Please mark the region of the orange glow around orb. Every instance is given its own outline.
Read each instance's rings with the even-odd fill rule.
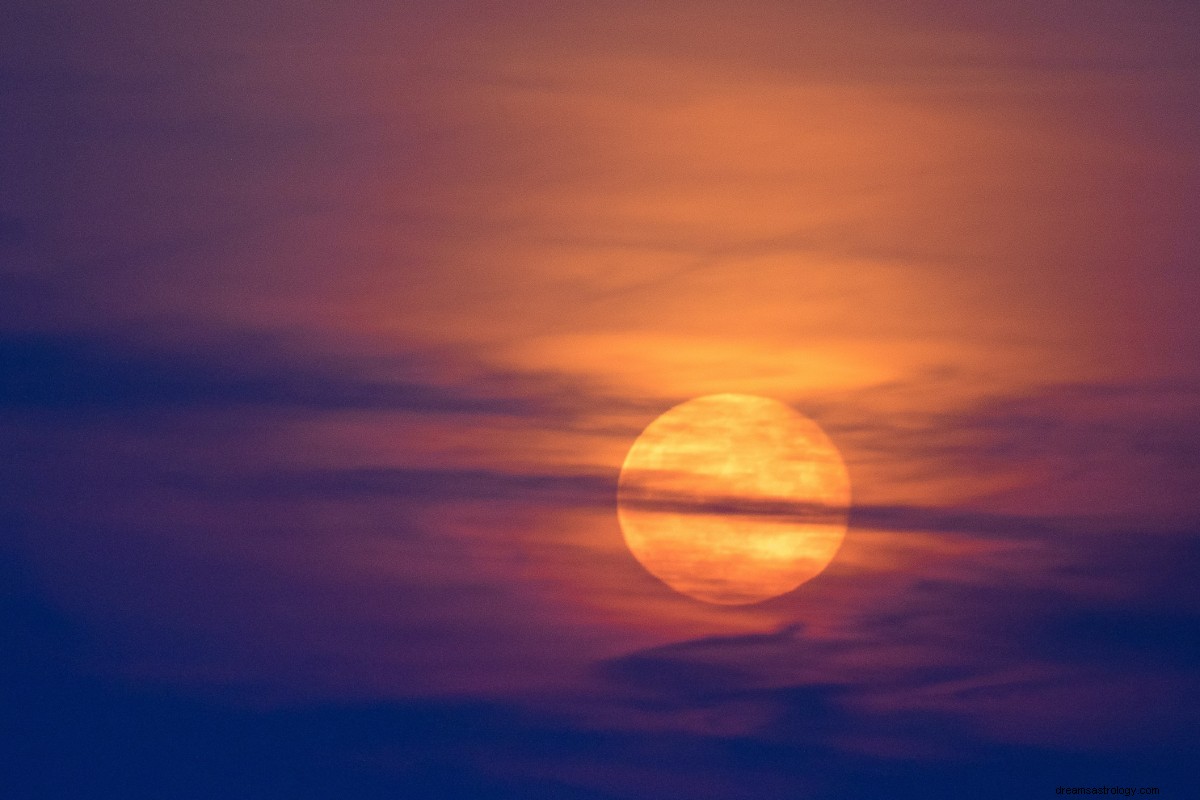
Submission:
[[[781,402],[751,395],[721,394],[696,398],[674,407],[653,421],[634,442],[623,464],[618,487],[618,517],[628,548],[645,568],[676,591],[709,603],[736,605],[754,603],[789,592],[819,574],[831,561],[844,538],[850,498],[849,476],[837,449],[816,423]]]

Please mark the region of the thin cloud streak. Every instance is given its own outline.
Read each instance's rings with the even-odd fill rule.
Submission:
[[[223,476],[175,472],[162,475],[163,485],[225,497],[253,499],[302,499],[372,497],[406,498],[422,503],[486,500],[521,503],[533,507],[615,509],[617,498],[617,472],[587,472],[583,467],[558,473],[505,472],[470,468],[460,469],[393,467],[364,467],[343,469],[291,470],[264,473],[244,472]],[[969,506],[911,506],[855,504],[850,510],[850,527],[901,533],[959,533],[983,539],[1032,540],[1105,536],[1138,523],[1138,518],[1114,518],[1109,515],[1028,515],[999,513]],[[631,508],[670,514],[722,514],[753,517],[785,523],[810,523],[843,519],[846,510],[818,503],[731,496],[705,498],[658,496],[628,499]],[[1158,535],[1190,533],[1190,527],[1162,529]]]
[[[296,345],[280,345],[261,335],[224,335],[225,343],[173,352],[160,346],[116,342],[92,335],[8,335],[0,339],[0,407],[12,411],[82,411],[99,408],[112,411],[265,408],[321,411],[384,410],[460,415],[526,416],[560,422],[596,400],[566,377],[493,370],[468,360],[452,366],[448,357],[432,358],[428,353],[375,356],[349,355],[345,358],[301,356]],[[470,379],[455,385],[439,381],[429,373],[467,369]]]

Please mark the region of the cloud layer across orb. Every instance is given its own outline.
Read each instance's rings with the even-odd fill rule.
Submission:
[[[722,394],[700,397],[673,407],[650,424],[632,446],[622,468],[618,494],[620,523],[630,550],[649,571],[679,592],[704,601],[721,604],[752,604],[790,591],[820,573],[833,558],[844,537],[850,492],[847,470],[836,448],[816,423],[776,400],[747,395]]]

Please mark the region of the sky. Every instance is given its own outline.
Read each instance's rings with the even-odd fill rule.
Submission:
[[[737,800],[1051,796],[1058,787],[1159,787],[1161,797],[1192,797],[1200,727],[1200,359],[1200,227],[1200,10],[1191,2],[541,2],[17,2],[0,9],[0,589],[3,781],[13,798],[508,798]],[[845,541],[827,570],[793,592],[752,606],[712,606],[674,592],[641,568],[624,544],[615,508],[623,457],[645,425],[679,402],[717,392],[779,398],[819,423],[845,459],[853,498]]]

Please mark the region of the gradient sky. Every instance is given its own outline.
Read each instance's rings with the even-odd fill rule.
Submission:
[[[1160,786],[1164,797],[1193,797],[1200,736],[1200,312],[1200,9],[1189,2],[376,2],[50,2],[5,3],[0,20],[0,598],[6,784],[17,798],[558,798],[595,800],[1053,796],[1056,786]],[[666,589],[627,553],[614,511],[621,459],[644,426],[676,402],[718,391],[778,397],[818,421],[844,454],[855,497],[845,544],[828,570],[791,594],[748,607],[707,606]]]

